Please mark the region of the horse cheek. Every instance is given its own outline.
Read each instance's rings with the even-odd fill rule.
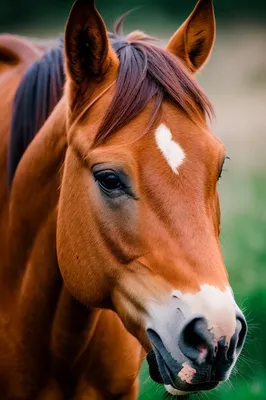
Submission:
[[[97,228],[93,215],[93,211],[90,202],[91,200],[89,195],[92,189],[93,184],[93,178],[89,176],[89,171],[82,164],[76,154],[68,151],[66,157],[64,172],[62,183],[58,210],[57,227],[57,252],[59,268],[61,272],[65,285],[73,296],[82,303],[89,306],[100,307],[106,302],[110,291],[110,286],[104,273],[105,269],[102,244],[96,232]]]

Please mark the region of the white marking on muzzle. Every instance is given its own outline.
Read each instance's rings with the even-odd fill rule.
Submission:
[[[155,137],[157,145],[160,150],[165,158],[167,162],[175,174],[178,174],[178,169],[185,160],[185,154],[183,150],[179,144],[172,140],[172,134],[168,127],[164,124],[162,124],[155,130]]]
[[[208,327],[213,334],[215,339],[219,340],[221,337],[225,337],[226,341],[229,342],[235,332],[236,326],[236,314],[237,306],[229,286],[224,292],[213,285],[203,284],[199,292],[195,293],[183,293],[178,290],[174,290],[171,295],[179,298],[186,307],[186,311],[185,313],[186,317],[197,315],[204,317],[207,321]]]
[[[184,381],[189,384],[193,383],[192,382],[192,380],[197,371],[192,367],[191,366],[188,362],[186,362],[182,364],[182,368],[178,374],[179,378],[183,381]]]

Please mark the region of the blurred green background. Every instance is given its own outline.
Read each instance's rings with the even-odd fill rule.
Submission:
[[[231,379],[211,393],[200,394],[198,398],[220,400],[266,400],[266,211],[266,35],[266,0],[215,0],[218,33],[216,43],[212,57],[204,70],[199,76],[199,80],[214,105],[216,117],[212,125],[213,132],[225,143],[229,157],[219,187],[221,196],[222,222],[221,241],[230,278],[239,305],[244,309],[249,325],[249,334],[245,348]],[[129,17],[125,30],[142,29],[161,38],[164,42],[188,15],[196,3],[192,0],[117,0],[113,2],[105,0],[98,0],[97,4],[109,27],[116,17],[131,8],[142,6]],[[55,37],[62,33],[67,15],[72,4],[72,0],[49,0],[38,2],[31,0],[1,0],[0,27],[1,32],[14,32],[35,37]],[[139,399],[144,400],[165,398],[165,389],[149,380],[146,363],[141,370],[141,391]]]

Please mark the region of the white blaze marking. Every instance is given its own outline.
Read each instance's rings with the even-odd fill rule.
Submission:
[[[191,384],[193,378],[196,373],[196,369],[195,369],[190,366],[188,362],[186,362],[182,364],[182,368],[183,367],[178,374],[179,378],[183,381],[184,381],[189,384]]]
[[[161,124],[155,131],[155,137],[157,145],[168,163],[171,168],[175,174],[178,174],[178,169],[181,165],[185,159],[185,154],[183,150],[179,144],[172,140],[172,135],[170,130],[165,124]]]
[[[207,284],[203,284],[199,292],[193,294],[191,293],[183,293],[178,290],[173,291],[172,294],[177,297],[188,307],[186,316],[193,314],[201,315],[207,319],[208,327],[213,334],[215,339],[219,340],[221,337],[225,337],[227,342],[229,342],[235,331],[236,327],[236,311],[237,307],[230,288],[229,287],[224,291],[222,291],[216,287]]]

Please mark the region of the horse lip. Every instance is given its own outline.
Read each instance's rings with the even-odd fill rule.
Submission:
[[[160,353],[157,349],[153,349],[155,350],[152,350],[148,353],[146,358],[149,366],[149,370],[151,378],[157,383],[171,385],[175,388],[175,385],[172,378],[172,374],[169,368]]]
[[[163,342],[160,337],[154,330],[148,328],[147,333],[147,334],[155,354],[155,356],[157,352],[162,358],[167,366],[170,370],[178,370],[180,366],[179,364],[172,356],[166,348]]]
[[[180,369],[180,365],[171,355],[167,350],[164,345],[157,333],[151,330],[147,330],[147,334],[150,340],[152,346],[152,350],[150,350],[146,357],[149,366],[151,378],[156,382],[161,384],[170,385],[175,389],[190,393],[193,393],[204,390],[206,391],[211,390],[217,386],[220,382],[215,380],[194,384],[181,384],[177,382],[174,377],[173,370],[178,372]],[[163,355],[161,354],[163,350]]]
[[[161,375],[156,358],[154,351],[155,350],[150,350],[146,357],[147,362],[149,366],[149,372],[151,379],[157,383],[162,384],[164,383],[164,381]]]
[[[157,350],[151,350],[147,355],[147,361],[149,365],[151,378],[157,383],[167,385],[171,385],[175,389],[185,392],[190,393],[195,393],[203,390],[206,391],[214,389],[219,383],[218,381],[211,381],[195,384],[191,384],[177,385],[177,383],[173,381],[172,377],[173,375],[166,363],[160,354]],[[159,367],[158,358],[161,362],[161,365]],[[155,356],[156,352],[158,352],[157,356]],[[156,365],[154,358],[156,357]],[[164,371],[162,377],[162,371]]]
[[[154,367],[156,366],[157,370],[155,372],[158,377],[158,372],[161,377],[163,382],[156,382],[159,383],[169,384],[175,387],[173,378],[173,374],[170,370],[178,370],[179,365],[177,361],[175,361],[165,347],[161,339],[158,334],[154,331],[148,328],[147,333],[150,340],[153,350],[150,351],[147,356],[147,361],[149,365],[150,370],[150,374],[153,379],[154,375]]]

